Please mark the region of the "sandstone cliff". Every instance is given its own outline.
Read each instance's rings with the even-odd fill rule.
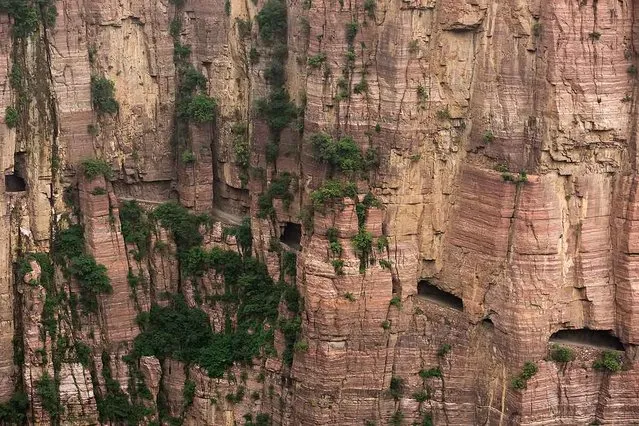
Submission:
[[[639,421],[639,304],[637,136],[637,95],[636,3],[629,0],[364,0],[353,1],[203,0],[108,1],[0,0],[0,251],[0,421],[8,424],[377,425],[632,424]]]

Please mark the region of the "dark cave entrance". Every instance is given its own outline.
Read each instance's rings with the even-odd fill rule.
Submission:
[[[494,324],[490,317],[487,317],[483,319],[481,323],[483,327],[487,328],[485,329],[493,330],[494,328]]]
[[[8,175],[5,175],[5,191],[12,193],[18,192],[22,192],[26,191],[26,183],[23,178],[16,174],[12,174]]]
[[[442,306],[452,308],[459,311],[463,311],[463,303],[462,299],[448,292],[442,290],[426,280],[423,280],[418,283],[418,296]]]
[[[302,233],[301,224],[297,224],[292,222],[286,222],[281,233],[280,241],[285,244],[289,247],[296,250],[301,250],[301,239]]]
[[[623,351],[624,347],[621,341],[608,330],[594,330],[586,328],[580,329],[568,329],[560,330],[551,335],[549,342],[553,343],[593,347],[594,348],[610,349]]]

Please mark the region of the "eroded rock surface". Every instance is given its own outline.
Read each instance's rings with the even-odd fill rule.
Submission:
[[[639,421],[637,349],[639,334],[636,115],[636,1],[379,0],[318,2],[163,0],[128,2],[70,0],[22,2],[35,18],[26,34],[21,29],[26,15],[0,7],[0,107],[0,229],[0,402],[25,393],[30,404],[18,422],[71,424],[177,422],[195,425],[272,424],[293,425],[431,424],[631,424]],[[273,338],[251,362],[236,363],[214,378],[205,367],[164,354],[136,352],[152,309],[170,306],[173,295],[205,313],[214,333],[224,334],[242,322],[222,267],[200,270],[209,251],[244,253],[246,242],[237,231],[247,216],[252,253],[280,286],[296,287],[303,302],[295,313],[284,296],[277,303],[276,321],[251,326],[248,336],[264,326]],[[362,158],[342,169],[323,160],[312,139],[319,132],[338,140],[350,135]],[[189,227],[174,232],[154,212],[168,201],[209,217],[194,226],[202,240],[184,247]],[[111,289],[97,293],[93,312],[82,304],[86,286],[74,260],[81,253],[103,266]],[[553,333],[566,329],[607,330],[625,350],[610,353],[596,342],[560,342],[565,358],[554,355]],[[96,98],[96,80],[112,81],[117,110],[103,112]],[[269,39],[259,13],[282,4],[287,18],[268,17],[284,32]],[[271,106],[286,123],[277,129],[261,101],[285,90],[291,101]],[[352,184],[354,190],[317,199],[330,179]],[[215,98],[212,117],[202,119],[189,101]],[[288,223],[302,226],[301,241],[279,242]],[[436,286],[456,303],[418,293],[420,283]],[[81,228],[80,244],[72,252],[61,235]],[[25,182],[25,191],[8,190],[5,175],[16,175]],[[135,202],[147,222],[132,222],[129,202]],[[364,236],[370,244],[363,250],[353,241]],[[532,363],[536,373],[518,381]],[[95,176],[85,160],[97,160]],[[608,368],[594,368],[608,355]],[[291,323],[300,329],[287,335]]]

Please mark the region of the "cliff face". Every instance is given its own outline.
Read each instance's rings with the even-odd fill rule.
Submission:
[[[56,1],[0,1],[0,263],[0,417],[7,423],[52,424],[134,423],[331,425],[392,424],[628,424],[639,421],[639,368],[636,357],[639,340],[639,211],[636,161],[637,4],[628,0],[491,0],[301,1]]]

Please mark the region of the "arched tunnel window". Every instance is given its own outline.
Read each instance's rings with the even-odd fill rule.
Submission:
[[[487,317],[483,319],[481,323],[484,327],[491,330],[494,329],[494,324],[490,317]]]
[[[280,237],[280,241],[290,247],[297,250],[301,250],[301,240],[302,232],[301,225],[291,222],[286,222]]]
[[[549,341],[553,343],[593,347],[596,348],[618,350],[624,350],[624,347],[621,341],[608,330],[594,330],[586,328],[580,329],[568,329],[560,330],[551,335]]]
[[[423,280],[418,283],[418,296],[440,305],[458,310],[463,312],[463,303],[462,299],[448,292],[442,290],[426,280]]]
[[[11,174],[9,175],[5,175],[5,192],[21,192],[26,191],[26,183],[24,179],[19,176],[15,174]]]

